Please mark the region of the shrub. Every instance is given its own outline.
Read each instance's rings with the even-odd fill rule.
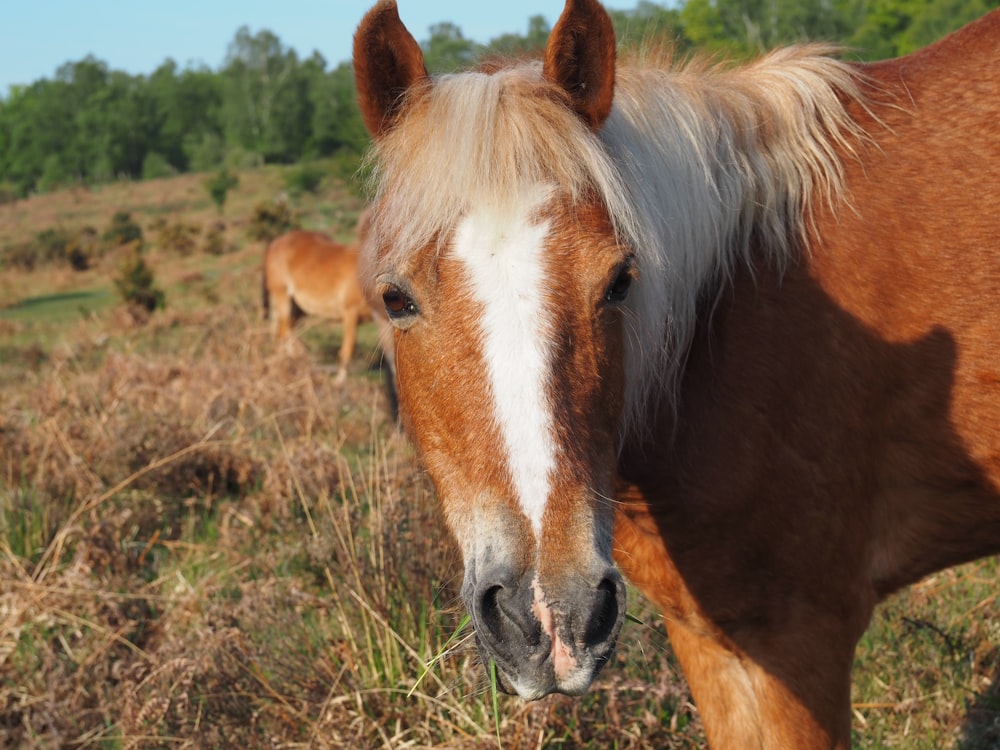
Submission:
[[[322,181],[326,175],[324,168],[315,162],[307,162],[285,175],[285,181],[286,187],[290,195],[297,197],[305,193],[316,193]]]
[[[138,248],[133,248],[123,260],[119,266],[117,275],[114,280],[114,284],[123,301],[131,308],[136,308],[148,312],[152,312],[165,306],[165,296],[162,290],[156,287],[154,274],[152,270],[144,260]]]
[[[50,153],[45,160],[41,176],[38,179],[36,186],[39,191],[44,192],[50,192],[70,182],[71,180],[71,175],[57,153]]]
[[[101,245],[97,230],[87,225],[66,241],[64,248],[65,256],[73,269],[79,271],[87,270],[101,253]]]
[[[66,253],[66,247],[71,238],[69,231],[62,228],[50,228],[37,233],[35,241],[36,257],[38,264],[47,264],[64,259]]]
[[[27,271],[31,271],[40,266],[48,265],[68,259],[74,268],[80,268],[78,264],[84,262],[76,250],[71,254],[76,237],[63,227],[47,228],[36,234],[34,240],[22,242],[6,246],[3,252],[3,265]],[[88,230],[84,229],[81,234]]]
[[[66,249],[67,258],[73,270],[80,271],[88,270],[91,264],[91,259],[83,248],[74,241]]]
[[[35,245],[29,241],[4,245],[2,256],[2,263],[0,263],[3,267],[16,268],[25,271],[31,271],[37,266],[37,257]]]
[[[225,224],[222,222],[216,222],[206,230],[202,249],[206,254],[215,255],[222,255],[230,252],[233,248],[226,242],[225,229]]]
[[[372,168],[371,164],[362,160],[360,155],[349,152],[343,152],[336,155],[328,162],[331,174],[343,180],[352,194],[361,197],[365,197]]]
[[[15,202],[19,197],[19,192],[17,186],[9,182],[0,182],[0,205],[2,205]]]
[[[190,134],[184,137],[182,147],[187,164],[187,169],[197,172],[208,171],[222,163],[225,149],[223,139],[216,133],[204,133],[200,135]]]
[[[268,242],[281,234],[294,228],[298,225],[298,219],[286,201],[279,200],[268,203],[260,203],[254,209],[247,232],[250,239]]]
[[[4,250],[4,265],[27,271],[31,271],[40,266],[47,265],[63,260],[66,256],[66,249],[71,239],[70,233],[61,227],[44,229],[36,234],[34,240],[8,245]]]
[[[141,245],[143,240],[143,233],[141,227],[131,219],[131,214],[127,211],[119,210],[114,215],[110,226],[104,235],[105,242],[109,245],[115,247],[135,242]]]
[[[200,228],[192,224],[186,224],[179,220],[171,224],[165,222],[158,231],[157,242],[160,247],[168,251],[184,256],[190,255],[197,247],[197,238],[200,233]]]
[[[238,185],[238,177],[229,171],[226,167],[222,167],[219,171],[205,180],[204,184],[217,208],[221,214],[229,191]]]
[[[176,173],[176,171],[164,155],[154,151],[148,152],[143,160],[142,169],[142,179],[147,180],[170,176]]]

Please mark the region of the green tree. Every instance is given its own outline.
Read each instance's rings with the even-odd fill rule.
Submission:
[[[238,177],[223,166],[218,172],[205,179],[204,184],[220,214],[223,212],[225,203],[230,190],[238,185]]]
[[[641,0],[634,10],[614,10],[608,11],[614,25],[619,46],[630,47],[644,47],[671,44],[678,53],[686,51],[692,46],[684,32],[680,11],[673,8],[667,8],[647,0]]]
[[[866,59],[881,59],[903,55],[927,45],[1000,5],[996,0],[851,0],[843,5],[843,12],[851,31],[845,35],[845,42]]]
[[[844,33],[844,21],[840,8],[829,0],[688,0],[678,13],[686,36],[698,48],[743,56],[753,55],[782,44],[813,40],[838,41]]]
[[[220,76],[204,67],[178,71],[175,61],[167,59],[146,81],[156,135],[151,149],[162,156],[172,169],[181,172],[191,169],[204,170],[218,165],[222,159],[222,147],[204,151],[205,143],[221,144],[223,131],[220,116],[222,93]]]
[[[227,140],[270,161],[293,161],[300,156],[307,138],[312,106],[308,96],[308,76],[301,73],[301,66],[295,52],[286,48],[274,33],[264,30],[252,35],[244,25],[230,44],[222,74],[224,119]]]
[[[545,16],[536,15],[529,18],[527,34],[523,35],[516,34],[504,34],[491,40],[487,46],[488,52],[504,55],[513,55],[534,53],[544,49],[546,42],[551,31],[551,27]]]
[[[449,22],[441,22],[430,27],[430,36],[428,40],[422,43],[426,66],[430,72],[435,74],[452,72],[470,68],[474,63],[481,48],[473,42],[464,37],[459,27]]]
[[[358,105],[352,65],[343,62],[336,68],[321,75],[313,71],[309,95],[313,105],[311,134],[306,149],[307,153],[314,156],[330,156],[338,153],[361,154],[367,146],[369,138],[361,117]]]
[[[178,172],[218,170],[221,166],[270,162],[290,163],[323,157],[331,172],[350,179],[369,140],[358,109],[352,67],[347,61],[333,68],[316,52],[303,59],[267,29],[252,34],[245,26],[236,32],[219,71],[202,67],[182,69],[169,58],[149,76],[130,76],[91,56],[63,64],[52,78],[13,88],[0,99],[0,184],[4,200],[71,183],[96,183],[122,177],[137,179]],[[822,40],[846,43],[852,55],[868,59],[896,56],[923,46],[1000,4],[1000,0],[685,0],[669,4],[638,0],[634,8],[610,11],[621,47],[652,45],[668,39],[683,54],[693,48],[743,57],[786,42]],[[458,26],[445,22],[434,25],[422,45],[430,71],[437,74],[470,67],[482,53],[523,54],[541,50],[550,31],[550,22],[538,14],[528,20],[525,34],[503,34],[484,46],[465,37]]]
[[[68,83],[61,81],[42,80],[13,92],[3,105],[2,116],[5,121],[6,153],[3,158],[4,178],[14,184],[19,194],[23,196],[36,189],[44,172],[53,185],[68,181],[74,174],[72,155],[75,148],[73,128],[73,113],[68,98]]]

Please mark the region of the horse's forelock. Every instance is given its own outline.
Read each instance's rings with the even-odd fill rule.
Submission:
[[[489,70],[442,76],[412,96],[401,124],[377,143],[372,152],[375,200],[381,205],[379,226],[383,246],[389,249],[382,261],[396,263],[435,240],[446,241],[451,230],[472,205],[488,206],[502,214],[505,206],[516,209],[526,192],[536,191],[539,185],[552,186],[575,202],[593,195],[606,202],[616,224],[626,220],[630,212],[618,171],[594,134],[565,104],[563,91],[543,78],[538,61],[522,61],[506,66],[491,64]]]

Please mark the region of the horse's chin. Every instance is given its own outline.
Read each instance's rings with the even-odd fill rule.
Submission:
[[[569,679],[562,682],[555,680],[550,669],[541,668],[535,674],[521,674],[514,678],[504,672],[480,645],[480,656],[488,677],[493,685],[494,680],[490,675],[495,669],[495,687],[498,692],[511,696],[517,696],[526,701],[536,701],[553,694],[560,694],[572,697],[578,697],[587,693],[599,670],[595,670],[589,674],[577,673]]]
[[[498,672],[496,683],[498,690],[508,695],[516,695],[526,701],[536,701],[553,694],[560,694],[572,697],[578,697],[584,695],[589,689],[591,683],[590,679],[578,681],[574,683],[563,685],[552,683],[537,683],[529,680],[519,682],[516,686],[504,675]]]

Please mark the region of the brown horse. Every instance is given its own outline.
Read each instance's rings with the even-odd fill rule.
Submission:
[[[1000,550],[1000,15],[996,12],[913,56],[870,65],[840,62],[818,47],[788,48],[739,68],[617,59],[611,21],[596,0],[569,0],[540,60],[496,64],[468,73],[431,78],[392,1],[383,0],[366,15],[355,36],[354,63],[362,112],[374,139],[376,201],[361,275],[377,289],[394,324],[400,407],[464,554],[463,594],[484,656],[495,663],[506,687],[526,698],[585,691],[614,648],[625,613],[625,588],[612,560],[660,608],[715,748],[847,748],[850,742],[850,675],[854,648],[879,600],[930,572]]]
[[[337,244],[324,234],[312,231],[296,230],[282,235],[272,241],[266,248],[263,267],[263,302],[265,313],[272,321],[278,340],[286,340],[298,314],[309,314],[343,322],[343,337],[338,357],[337,383],[343,383],[346,378],[347,367],[353,355],[359,323],[374,318],[381,332],[389,327],[380,305],[375,313],[363,293],[358,276],[358,246]],[[367,214],[363,214],[359,224],[359,235],[363,235],[363,228],[367,222]]]

